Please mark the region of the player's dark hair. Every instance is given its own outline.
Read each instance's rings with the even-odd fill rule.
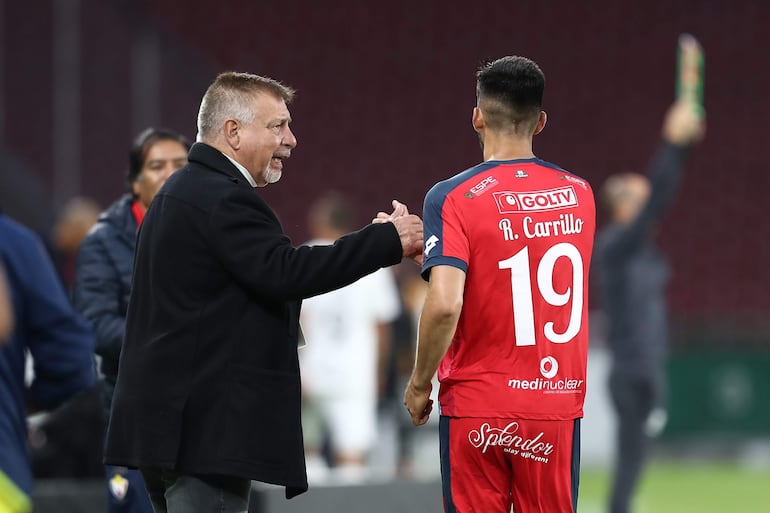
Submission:
[[[482,66],[477,73],[477,103],[483,113],[486,124],[494,130],[512,130],[518,133],[523,129],[533,131],[537,123],[541,109],[545,80],[543,72],[535,62],[527,58],[519,56],[506,56]]]
[[[155,143],[165,140],[169,140],[181,143],[188,152],[191,145],[188,139],[180,134],[168,129],[151,127],[146,129],[137,135],[132,144],[129,154],[129,166],[127,175],[127,179],[130,192],[132,189],[132,185],[137,179],[144,165],[145,160],[150,149]]]

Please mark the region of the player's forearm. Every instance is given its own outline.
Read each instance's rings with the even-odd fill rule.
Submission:
[[[419,389],[427,389],[433,376],[450,345],[456,329],[460,313],[460,308],[448,310],[439,310],[426,302],[420,321],[418,333],[417,352],[415,366],[412,376],[412,383]]]

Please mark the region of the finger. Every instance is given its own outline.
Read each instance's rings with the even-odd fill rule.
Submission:
[[[413,418],[413,424],[416,426],[420,426],[426,424],[430,417],[430,412],[426,413],[425,413],[418,418]]]
[[[406,205],[394,199],[392,201],[392,205],[394,209],[393,216],[402,216],[409,215],[408,209],[407,209]]]
[[[429,399],[419,417],[417,425],[423,425],[428,421],[433,408],[433,400]]]

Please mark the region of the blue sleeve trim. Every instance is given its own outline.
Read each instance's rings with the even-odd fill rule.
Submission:
[[[455,257],[447,257],[442,255],[432,258],[430,261],[425,263],[421,275],[425,281],[429,281],[430,271],[431,268],[439,265],[445,265],[457,268],[467,273],[467,263],[464,261]]]

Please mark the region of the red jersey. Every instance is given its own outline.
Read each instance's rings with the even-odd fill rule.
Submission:
[[[588,339],[588,274],[595,229],[595,204],[590,184],[552,164],[535,159],[484,162],[434,186],[426,196],[423,215],[425,242],[423,276],[427,279],[432,266],[451,265],[467,272],[462,310],[453,340],[438,369],[441,415],[459,417],[500,417],[547,420],[567,420],[582,417],[586,386]]]

